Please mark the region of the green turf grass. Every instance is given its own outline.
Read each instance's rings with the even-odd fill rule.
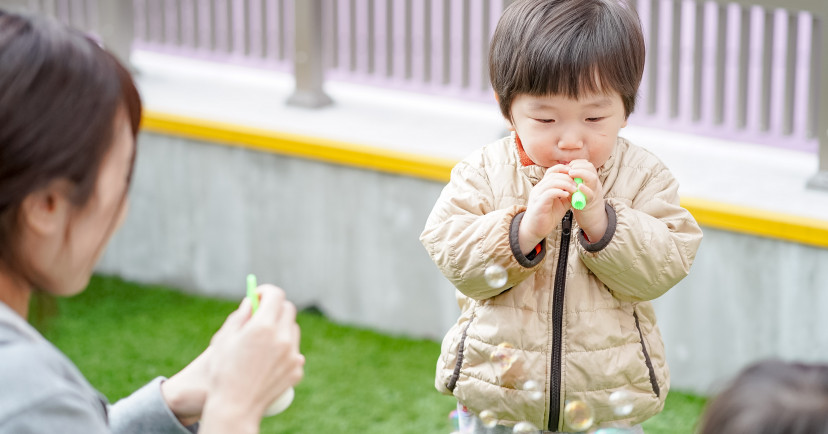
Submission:
[[[448,415],[455,405],[453,398],[440,395],[433,387],[434,366],[439,350],[438,342],[390,336],[362,329],[334,324],[316,313],[299,313],[298,318],[302,331],[301,350],[306,357],[305,378],[296,388],[296,397],[290,408],[280,415],[265,419],[262,425],[262,433],[336,433],[385,434],[424,433],[447,434],[451,431]],[[76,297],[57,301],[59,313],[41,326],[45,335],[70,357],[93,384],[112,401],[124,396],[158,375],[170,376],[195,357],[208,343],[210,338],[238,303],[187,295],[159,287],[142,286],[107,277],[93,277],[88,290]],[[664,412],[643,425],[648,434],[671,433],[691,433],[704,403],[703,399],[671,391]],[[244,291],[241,282],[240,298]]]

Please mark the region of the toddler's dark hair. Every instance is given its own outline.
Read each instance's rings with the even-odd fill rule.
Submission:
[[[627,117],[633,112],[645,62],[645,46],[639,16],[626,0],[522,0],[512,4],[505,10],[496,27],[490,48],[489,63],[491,82],[504,117],[511,120],[511,104],[516,95],[525,94],[538,96],[549,95],[562,95],[576,99],[585,94],[617,91],[622,99]]]

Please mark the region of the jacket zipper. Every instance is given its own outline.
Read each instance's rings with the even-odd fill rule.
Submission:
[[[551,358],[551,377],[549,417],[548,431],[557,431],[560,414],[560,397],[562,362],[562,328],[564,308],[564,299],[566,279],[566,273],[572,223],[572,211],[570,210],[565,215],[562,221],[562,235],[556,273],[554,281],[552,322],[553,330],[553,338]]]
[[[641,343],[643,354],[645,358],[645,364],[648,370],[649,375],[651,384],[654,392],[657,397],[660,397],[660,388],[657,381],[655,373],[653,364],[646,347],[642,331],[640,326],[639,319],[637,313],[633,309],[633,314],[636,328],[638,331]]]
[[[457,358],[454,370],[446,386],[449,391],[453,393],[457,383],[464,358],[464,349],[465,341],[467,337],[467,333],[470,326],[476,315],[473,313],[463,330],[457,350]]]

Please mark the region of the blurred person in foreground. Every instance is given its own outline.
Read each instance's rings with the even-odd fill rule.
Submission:
[[[57,296],[70,296],[81,292],[87,285],[99,257],[126,214],[128,190],[136,152],[136,138],[141,117],[141,101],[133,81],[126,69],[111,55],[81,33],[50,20],[0,12],[0,433],[60,432],[65,433],[256,433],[268,405],[302,378],[304,358],[299,351],[299,328],[295,321],[296,311],[281,289],[268,285],[259,286],[261,304],[255,317],[247,300],[229,316],[204,352],[180,372],[168,379],[160,377],[111,406],[86,380],[70,360],[26,322],[31,296],[39,292]]]
[[[724,390],[711,400],[702,415],[699,434],[828,434],[828,365],[766,360],[754,364],[741,371]]]

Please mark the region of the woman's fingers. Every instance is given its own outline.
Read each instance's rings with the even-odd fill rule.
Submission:
[[[228,316],[220,328],[212,338],[211,342],[224,333],[234,333],[240,329],[249,320],[252,313],[252,307],[250,301],[245,298],[241,303],[239,307]]]
[[[281,314],[282,305],[286,302],[286,293],[280,288],[270,284],[262,284],[257,287],[257,292],[259,296],[259,307],[255,316],[258,321],[277,322]]]
[[[274,338],[278,341],[280,346],[287,346],[286,350],[301,358],[301,364],[295,360],[289,361],[300,367],[304,364],[304,357],[299,354],[300,330],[296,320],[297,310],[294,304],[286,299],[286,294],[282,289],[273,285],[264,284],[256,288],[261,295],[258,311],[252,320],[266,327],[275,327],[275,334]]]

